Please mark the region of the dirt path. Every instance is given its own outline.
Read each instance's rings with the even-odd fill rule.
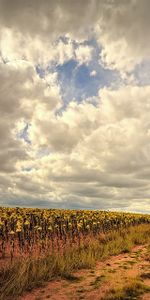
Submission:
[[[130,283],[132,279],[137,278],[137,276],[141,276],[143,274],[147,274],[140,277],[141,282],[149,286],[150,288],[150,263],[147,252],[147,246],[138,246],[133,249],[132,253],[122,254],[110,258],[103,262],[98,262],[95,268],[91,270],[85,270],[79,271],[73,274],[76,277],[65,280],[61,280],[63,279],[53,281],[47,284],[46,287],[36,289],[29,293],[24,294],[19,300],[44,300],[48,299],[55,300],[79,300],[83,299],[90,300],[96,300],[105,299],[108,294],[115,289],[123,287],[126,284]],[[136,299],[150,300],[150,293],[145,293],[142,297]]]

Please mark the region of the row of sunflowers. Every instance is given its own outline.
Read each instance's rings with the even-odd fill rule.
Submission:
[[[81,243],[82,240],[87,241],[91,235],[105,234],[110,231],[115,230],[121,230],[130,226],[146,223],[150,223],[150,215],[104,211],[72,210],[46,209],[18,208],[8,208],[0,207],[0,256],[5,257],[10,255],[11,259],[16,255],[28,255],[32,253],[43,253],[47,251],[51,252],[56,251],[62,251],[65,247],[74,243]]]

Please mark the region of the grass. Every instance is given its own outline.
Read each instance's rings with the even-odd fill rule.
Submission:
[[[73,274],[67,273],[69,274],[65,273],[63,276],[63,278],[71,282],[80,282],[82,279],[82,277],[78,277]]]
[[[77,246],[69,249],[62,255],[57,254],[55,255],[48,255],[48,254],[43,257],[38,259],[28,258],[24,258],[15,262],[15,263],[6,268],[0,269],[0,300],[6,300],[11,294],[11,299],[15,299],[25,291],[29,290],[55,278],[61,277],[62,278],[67,278],[72,281],[76,280],[72,274],[75,270],[86,268],[93,268],[97,260],[102,260],[112,255],[116,255],[125,251],[130,251],[136,245],[147,244],[150,239],[150,225],[146,224],[141,225],[122,230],[122,232],[118,231],[110,232],[105,236],[105,241],[101,242],[98,238],[92,238],[88,245],[81,244],[80,248]]]
[[[114,273],[118,270],[114,269],[112,269],[108,271],[110,272],[108,273]]]
[[[136,264],[138,262],[136,261],[126,261],[127,264],[132,265]]]
[[[147,252],[145,256],[145,260],[150,262],[150,244],[147,249]]]
[[[143,273],[139,276],[143,279],[150,279],[150,272],[146,272],[148,273]]]
[[[105,300],[129,300],[139,299],[137,298],[146,292],[150,291],[150,288],[145,285],[138,280],[140,279],[132,279],[130,283],[129,284],[115,290],[116,289],[111,290],[107,296],[105,296]]]
[[[83,288],[79,288],[77,291],[77,293],[84,293],[85,291],[84,286]]]
[[[92,281],[91,286],[93,286],[94,290],[95,289],[99,288],[101,284],[105,279],[105,275],[99,275],[101,276],[97,276],[93,282]]]

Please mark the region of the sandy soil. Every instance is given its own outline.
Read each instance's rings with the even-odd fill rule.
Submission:
[[[53,281],[49,282],[45,287],[38,288],[29,293],[25,293],[19,300],[44,300],[48,299],[55,300],[79,300],[83,299],[90,300],[96,300],[105,299],[106,295],[113,289],[122,287],[126,284],[131,281],[131,279],[146,273],[150,272],[150,262],[147,258],[147,246],[138,246],[133,249],[132,253],[122,254],[112,257],[108,259],[103,262],[98,262],[95,268],[91,270],[82,270],[73,274],[78,278],[75,280],[64,280],[60,279]],[[150,293],[146,293],[139,299],[146,300],[150,300]],[[143,283],[150,287],[150,279],[143,278]]]

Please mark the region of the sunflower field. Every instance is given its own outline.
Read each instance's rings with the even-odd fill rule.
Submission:
[[[63,254],[67,247],[72,247],[76,244],[79,245],[88,243],[93,236],[105,236],[105,234],[111,231],[118,231],[136,225],[150,223],[150,215],[104,211],[72,210],[46,209],[16,208],[8,208],[0,207],[0,258],[5,259],[6,258],[12,260],[16,257],[21,256],[41,256],[47,253],[51,254],[58,253]]]

